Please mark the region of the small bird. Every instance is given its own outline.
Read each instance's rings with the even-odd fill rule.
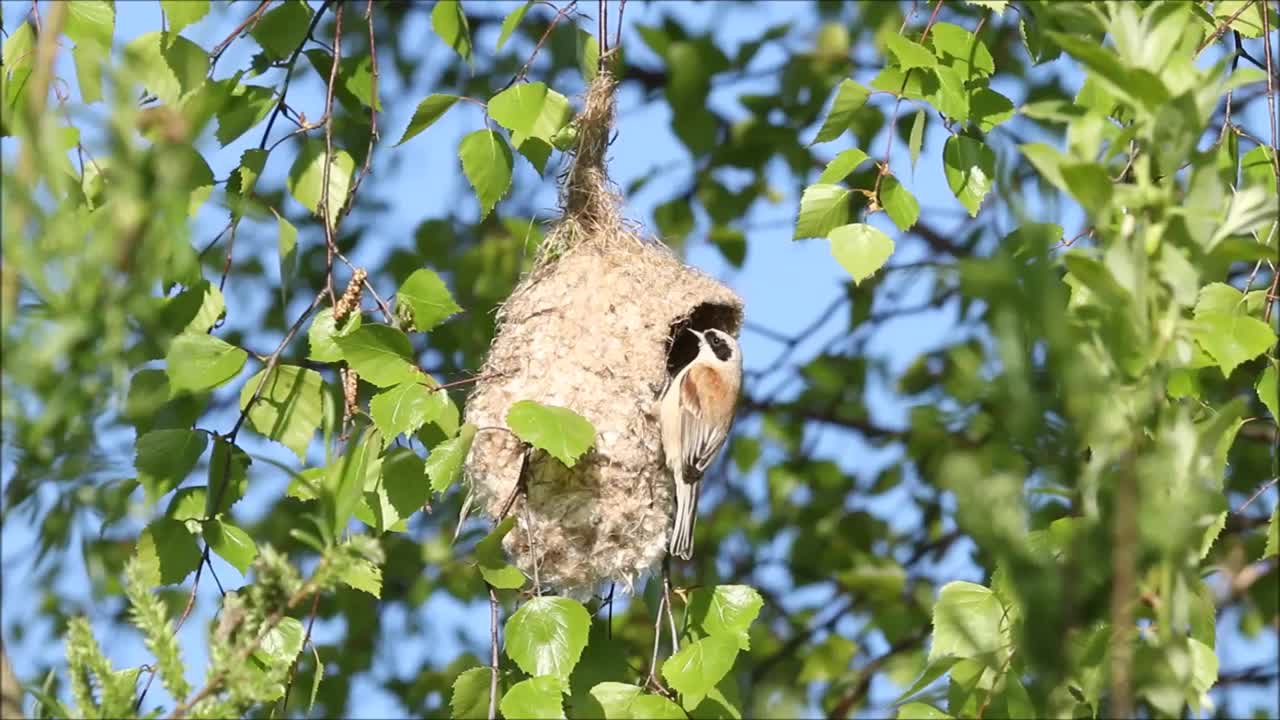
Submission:
[[[671,554],[686,560],[691,558],[700,479],[726,441],[734,417],[742,376],[741,354],[736,340],[720,330],[710,329],[704,332],[689,329],[699,340],[698,356],[673,377],[661,401],[660,416],[663,449],[667,465],[673,476],[676,494],[676,512],[669,548]]]

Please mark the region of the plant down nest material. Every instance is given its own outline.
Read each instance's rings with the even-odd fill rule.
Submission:
[[[578,144],[561,188],[562,213],[541,245],[534,266],[498,312],[498,327],[478,383],[466,404],[465,419],[480,428],[464,466],[475,506],[497,520],[505,508],[517,521],[503,542],[513,563],[543,587],[585,600],[611,580],[631,591],[636,581],[656,567],[665,554],[672,522],[673,493],[661,450],[658,414],[660,397],[671,374],[693,357],[697,345],[685,328],[718,328],[736,336],[742,323],[743,301],[725,285],[683,264],[668,248],[623,219],[621,198],[605,172],[605,154],[613,125],[615,79],[602,70],[589,87],[577,123]],[[525,460],[526,445],[505,429],[507,410],[521,399],[567,407],[589,420],[597,431],[593,448],[571,468],[536,449]]]

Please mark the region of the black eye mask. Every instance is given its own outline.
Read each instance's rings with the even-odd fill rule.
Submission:
[[[706,337],[713,352],[720,361],[725,362],[729,360],[733,355],[733,349],[718,334],[709,332]]]

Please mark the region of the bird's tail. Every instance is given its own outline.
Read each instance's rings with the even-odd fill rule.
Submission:
[[[676,501],[676,513],[669,548],[671,554],[686,560],[692,558],[694,529],[696,521],[699,490],[697,481],[690,482],[678,475],[675,479]]]

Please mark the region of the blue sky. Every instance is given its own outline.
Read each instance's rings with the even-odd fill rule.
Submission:
[[[462,177],[456,154],[457,139],[481,125],[479,110],[461,103],[432,128],[400,148],[393,148],[418,101],[438,88],[398,86],[391,73],[382,74],[383,140],[373,160],[380,183],[362,188],[361,201],[374,189],[391,208],[352,261],[371,265],[396,246],[412,246],[413,231],[423,219],[444,216],[457,206],[478,217],[478,205]],[[746,223],[749,253],[741,270],[728,265],[714,246],[697,239],[707,228],[703,217],[689,245],[687,261],[724,280],[745,298],[748,323],[788,334],[806,325],[842,292],[847,276],[820,241],[791,242],[791,228],[799,198],[787,172],[773,168],[779,203],[754,208]],[[693,176],[685,151],[670,131],[670,108],[664,103],[646,103],[629,88],[619,98],[618,138],[611,147],[611,172],[620,186],[661,167],[664,174],[631,197],[627,214],[653,228],[651,211]],[[487,608],[463,605],[439,592],[417,611],[415,632],[402,611],[384,607],[383,632],[390,638],[410,634],[415,641],[379,644],[396,650],[375,660],[374,677],[413,676],[424,662],[445,663],[464,649],[479,652],[487,643]],[[794,19],[798,38],[811,37],[816,19],[807,5],[774,2],[745,7],[730,3],[630,2],[626,9],[623,45],[634,62],[657,61],[634,33],[635,23],[654,24],[664,15],[676,15],[693,30],[713,29],[716,41],[728,51],[775,23]],[[885,361],[892,372],[902,371],[918,354],[956,340],[954,310],[912,315],[883,325],[866,345],[866,353]],[[933,123],[915,173],[909,172],[905,147],[898,143],[891,163],[922,204],[922,215],[945,230],[960,225],[965,213],[948,189],[937,157],[946,132]],[[20,677],[29,677],[39,661],[59,663],[63,650],[50,628],[37,620],[33,594],[7,593],[3,602],[4,626],[10,656]],[[895,456],[894,450],[877,450],[846,433],[827,432],[816,439],[817,455],[831,458],[863,477],[871,477]],[[204,628],[216,609],[216,590],[202,584],[197,610],[180,632],[191,680],[198,685],[203,673]],[[33,575],[30,551],[36,533],[17,519],[3,527],[3,568],[9,589]],[[1274,658],[1274,646],[1244,640],[1221,622],[1219,644],[1224,672]],[[265,463],[255,463],[253,489],[235,510],[247,518],[257,518],[288,481]],[[249,8],[242,3],[221,7],[182,33],[207,49],[222,39]],[[116,46],[159,25],[160,9],[155,2],[118,2]],[[87,611],[101,634],[114,610],[90,599],[82,563],[74,559],[57,588]],[[887,424],[905,425],[908,408],[882,377],[868,382],[868,400],[875,418]],[[275,268],[275,222],[242,225],[236,249],[259,253],[265,267]],[[387,717],[405,712],[368,680],[357,682],[352,716]],[[404,38],[423,38],[424,65],[446,63],[451,52],[431,34],[426,10],[412,13],[401,31]],[[151,660],[136,633],[126,631],[99,638],[117,666],[137,665]],[[919,304],[917,275],[899,272],[882,288],[876,309]],[[208,137],[202,148],[217,178],[226,177],[246,148],[256,144],[257,132],[222,150]],[[554,212],[556,196],[552,180],[540,180],[529,164],[517,160],[516,188],[534,195],[549,216]],[[748,329],[741,338],[747,369],[768,367],[782,348],[776,341]],[[713,89],[711,104],[732,118],[744,115],[735,98],[743,91],[769,91],[760,81],[744,80]],[[962,543],[951,549],[934,576],[982,581],[981,571],[966,560],[970,547]],[[878,214],[869,220],[899,242],[891,266],[923,259],[925,249]],[[259,300],[236,292],[234,275],[227,296],[229,322],[247,327],[264,309]],[[795,359],[807,358],[847,329],[847,313],[837,313],[796,350]],[[315,80],[293,85],[290,102],[313,118],[323,115],[322,85]],[[196,219],[192,240],[201,246],[222,227],[226,216],[211,202]],[[252,39],[235,42],[219,63],[216,77],[225,77],[257,51]],[[905,528],[917,519],[894,512],[903,497],[892,493],[878,500],[859,504]],[[286,449],[245,437],[250,452],[289,464],[297,462]],[[785,593],[787,607],[821,607],[828,600],[821,592]],[[762,474],[729,478],[756,499],[767,497]],[[1036,71],[1060,74],[1067,87],[1078,87],[1083,78],[1062,61]],[[14,28],[29,8],[27,3],[3,2],[5,28]],[[771,46],[754,61],[757,68],[773,67],[787,60],[785,51]],[[882,677],[871,688],[873,705],[891,700],[897,691]],[[215,558],[218,575],[228,589],[243,582],[235,569]],[[317,622],[316,636],[322,640],[342,632],[339,622]],[[476,38],[477,53],[492,52],[497,28]],[[287,164],[277,160],[268,166],[267,180],[281,182]],[[797,389],[784,375],[770,376],[761,387]],[[220,430],[230,426],[235,417],[212,416],[201,423]],[[74,69],[65,56],[58,70],[74,87]],[[849,636],[863,621],[854,615],[838,625]],[[324,242],[312,228],[299,235],[300,244]],[[271,347],[278,339],[249,336],[251,347]],[[1241,712],[1276,689],[1274,685],[1237,707]],[[847,137],[826,146],[831,156],[851,144]],[[518,2],[491,2],[486,12],[518,6]],[[157,682],[147,705],[166,701]],[[1064,224],[1069,234],[1083,220],[1076,212]],[[882,134],[867,151],[879,156],[885,140]],[[17,624],[27,629],[20,641],[9,634]],[[858,72],[854,79],[867,83],[874,72]],[[785,577],[764,579],[785,590]],[[1255,127],[1266,127],[1263,117],[1249,119]],[[8,158],[13,144],[6,139],[2,150]],[[124,457],[120,477],[131,475]],[[245,382],[252,368],[231,386]],[[146,518],[131,519],[138,528]]]

